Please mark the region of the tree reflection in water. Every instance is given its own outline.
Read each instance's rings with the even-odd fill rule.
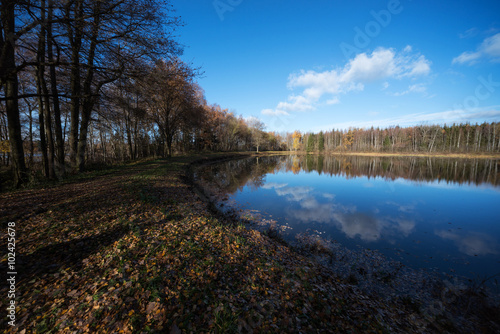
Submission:
[[[233,160],[223,164],[215,164],[203,167],[203,177],[215,183],[229,193],[233,193],[245,186],[260,187],[266,174],[280,172],[291,172],[295,174],[302,172],[310,173],[315,172],[332,176],[342,176],[348,178],[360,177],[364,176],[370,178],[380,177],[392,180],[399,178],[415,181],[442,181],[463,184],[478,185],[483,184],[500,185],[500,161],[488,159],[463,159],[424,157],[377,157],[347,156],[343,157],[316,155],[265,156],[246,159]]]

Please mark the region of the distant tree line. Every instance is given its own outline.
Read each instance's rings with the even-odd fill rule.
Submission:
[[[372,127],[368,129],[364,128],[352,128],[345,130],[334,130],[316,133],[301,133],[297,131],[286,134],[286,145],[289,149],[310,152],[329,152],[338,151],[361,152],[424,152],[477,153],[484,152],[491,153],[500,152],[500,122],[476,124],[430,125],[422,125],[407,127],[394,126],[382,129]]]

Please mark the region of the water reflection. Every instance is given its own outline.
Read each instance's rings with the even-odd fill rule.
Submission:
[[[290,227],[289,237],[308,231],[316,231],[326,237],[352,247],[360,245],[366,248],[377,249],[391,257],[411,265],[421,266],[433,265],[442,271],[453,270],[463,274],[472,273],[492,274],[500,262],[498,242],[500,235],[499,213],[500,193],[499,161],[476,159],[465,160],[438,158],[405,158],[309,156],[266,156],[255,158],[235,160],[207,166],[199,170],[198,177],[219,189],[234,202],[233,207],[258,211],[262,214]]]
[[[262,185],[262,179],[266,174],[285,171],[297,174],[301,172],[324,174],[332,176],[342,176],[347,178],[362,177],[372,178],[379,177],[393,180],[400,178],[416,181],[445,181],[446,183],[471,184],[478,185],[483,184],[500,185],[500,161],[488,159],[468,159],[405,157],[374,157],[352,156],[341,157],[316,155],[296,156],[273,156],[236,160],[225,163],[210,166],[207,171],[211,174],[212,180],[217,180],[228,192],[236,192],[243,184],[249,184],[257,187]],[[372,187],[371,183],[367,182],[365,187]]]
[[[278,188],[274,187],[278,196],[286,196],[287,201],[294,201],[298,204],[292,208],[287,209],[286,213],[297,221],[303,223],[311,223],[311,222],[332,224],[350,238],[358,237],[365,241],[375,241],[381,238],[382,234],[388,237],[401,234],[405,237],[409,236],[415,226],[414,222],[407,219],[386,217],[382,219],[377,219],[375,215],[359,212],[354,205],[348,206],[337,203],[334,200],[336,195],[325,193],[319,195],[330,202],[324,203],[320,203],[312,194],[312,188],[308,187],[287,187],[282,185]]]
[[[469,233],[465,235],[460,235],[455,232],[445,231],[441,230],[435,232],[436,235],[444,239],[451,240],[455,242],[461,252],[466,254],[470,256],[474,256],[491,254],[498,255],[497,247],[497,243],[494,238],[488,235],[481,233]]]
[[[475,185],[486,183],[496,185],[500,182],[500,161],[485,159],[466,159],[407,157],[396,158],[380,157],[369,158],[361,156],[350,156],[341,158],[332,156],[310,156],[292,156],[282,161],[286,171],[291,171],[296,174],[301,171],[324,173],[330,175],[343,176],[347,178],[365,176],[369,179],[373,177],[381,177],[393,180],[400,178],[417,181],[442,181],[458,183],[477,184]]]
[[[206,166],[200,171],[203,175],[203,177],[213,183],[221,189],[228,193],[234,193],[245,186],[249,186],[255,189],[263,186],[263,181],[266,174],[271,173],[276,169],[280,161],[273,159],[270,157],[260,158],[258,157],[253,159],[246,159],[232,160],[225,163],[214,164]]]

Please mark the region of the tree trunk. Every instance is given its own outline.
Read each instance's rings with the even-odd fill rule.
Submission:
[[[38,67],[37,70],[37,82],[39,98],[39,115],[42,115],[40,123],[40,137],[46,137],[47,141],[42,144],[44,153],[43,155],[45,176],[50,179],[54,179],[54,145],[51,126],[50,104],[48,95],[48,91],[44,77],[45,73],[45,55],[46,45],[45,41],[46,35],[45,22],[46,24],[45,15],[45,0],[41,0],[41,21],[42,23],[40,28],[39,39],[37,54]]]
[[[467,127],[466,129],[467,133],[466,144],[466,150],[468,153],[469,149],[469,141],[470,131],[470,127]]]
[[[84,100],[82,106],[82,113],[80,131],[80,135],[78,140],[77,155],[77,166],[79,171],[83,171],[85,162],[85,157],[87,142],[87,137],[90,120],[93,107],[94,107],[95,99],[92,93],[92,84],[94,73],[94,61],[96,50],[101,15],[100,10],[102,2],[98,1],[95,5],[94,10],[94,19],[90,44],[87,67],[87,72],[83,88]]]
[[[33,132],[33,110],[30,105],[29,108],[29,154],[29,166],[33,166],[34,162],[33,160],[34,158],[34,151]]]
[[[43,100],[45,104],[43,109],[44,113],[45,127],[45,132],[47,139],[47,153],[48,161],[47,159],[48,167],[48,179],[54,179],[55,175],[54,167],[55,157],[54,143],[52,131],[52,125],[50,107],[50,102],[48,96],[48,90],[44,79],[42,76],[41,81],[42,91],[45,96]]]
[[[168,136],[166,142],[167,140],[167,157],[172,157],[172,148],[173,136]]]
[[[479,137],[477,143],[477,151],[480,152],[481,152],[481,141],[483,137],[483,129],[481,128],[479,128]]]
[[[83,105],[81,123],[80,130],[80,134],[78,142],[77,153],[78,151],[77,158],[77,167],[80,172],[84,170],[85,160],[85,156],[87,145],[87,141],[88,129],[90,121],[91,112],[94,104],[90,101],[86,101]]]
[[[497,148],[496,143],[496,127],[497,123],[494,123],[494,128],[493,132],[494,130],[493,137],[493,146],[492,150],[495,151],[496,146]]]
[[[15,5],[17,1],[9,1],[5,0],[1,2],[2,30],[0,34],[0,49],[1,53],[0,72],[0,78],[3,82],[6,101],[5,104],[7,116],[10,147],[14,177],[14,186],[18,187],[27,179],[26,166],[24,156],[23,142],[21,128],[18,100],[18,80],[15,59],[15,40],[9,37],[15,35]]]
[[[102,150],[103,162],[106,163],[106,140],[105,135],[102,130],[102,127],[99,132],[101,148]]]
[[[39,128],[40,146],[40,150],[42,154],[42,158],[43,172],[45,177],[49,177],[49,165],[48,160],[46,139],[45,128],[46,130],[45,123],[45,111],[44,113],[45,105],[42,90],[41,76],[43,76],[43,70],[41,65],[38,65],[36,79],[38,98],[38,108]],[[39,48],[40,51],[40,45]]]
[[[130,159],[133,160],[134,158],[134,152],[133,148],[132,137],[131,122],[130,111],[128,110],[124,110],[125,116],[125,128],[127,137],[127,141],[129,154]]]
[[[70,151],[69,155],[71,164],[73,168],[77,168],[78,136],[78,131],[80,112],[80,96],[81,92],[80,73],[80,52],[82,44],[83,5],[82,0],[77,0],[74,4],[74,19],[69,18],[71,9],[68,9],[68,32],[72,50],[71,61],[70,84],[71,97],[70,108],[70,124],[69,147]]]
[[[60,105],[57,86],[56,73],[53,52],[53,43],[52,41],[53,37],[52,30],[53,8],[53,0],[49,0],[48,20],[47,31],[47,53],[50,69],[50,78],[52,98],[52,102],[54,114],[54,127],[55,133],[56,155],[56,173],[60,179],[65,176],[65,161],[64,144],[62,132],[61,116]]]

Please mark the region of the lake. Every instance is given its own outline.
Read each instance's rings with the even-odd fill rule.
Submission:
[[[456,275],[477,280],[500,273],[500,161],[483,159],[401,158],[346,156],[263,156],[228,161],[204,166],[197,173],[197,178],[218,189],[220,197],[225,199],[220,208],[230,209],[260,222],[276,224],[281,227],[283,239],[293,242],[298,235],[312,235],[339,243],[351,250],[369,249],[376,250],[389,259],[400,262],[406,266],[448,275]]]

